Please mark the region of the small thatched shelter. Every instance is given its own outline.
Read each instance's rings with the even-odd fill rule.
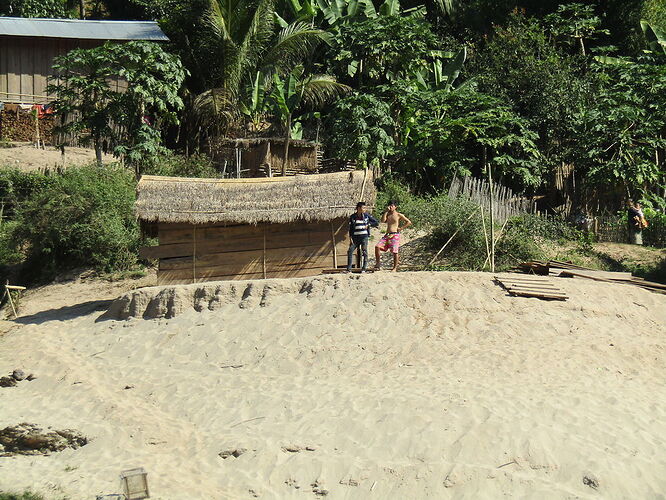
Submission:
[[[244,177],[270,177],[282,175],[282,170],[285,148],[285,138],[267,138],[233,139],[224,138],[214,141],[210,146],[210,155],[217,167],[228,175],[239,178]],[[289,143],[289,153],[284,175],[310,174],[318,172],[321,165],[321,148],[319,143],[310,141],[292,139]]]
[[[142,249],[142,256],[159,260],[158,284],[191,283],[200,281],[308,276],[318,274],[324,269],[346,264],[347,236],[347,217],[352,213],[357,202],[362,199],[370,205],[374,203],[375,189],[371,174],[368,170],[303,176],[242,179],[207,179],[143,176],[138,184],[136,210],[140,221],[157,225],[159,245]]]

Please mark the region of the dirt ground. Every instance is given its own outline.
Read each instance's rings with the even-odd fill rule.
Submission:
[[[81,165],[91,163],[95,161],[95,154],[94,149],[73,147],[66,147],[64,157],[59,149],[51,146],[47,146],[43,149],[37,148],[30,143],[23,143],[13,142],[11,147],[4,147],[0,148],[0,168],[5,167],[15,167],[27,171],[66,166],[73,165]],[[114,161],[113,156],[108,154],[103,156],[104,163],[108,163]]]

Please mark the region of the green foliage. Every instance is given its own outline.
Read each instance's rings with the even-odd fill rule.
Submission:
[[[544,23],[548,26],[550,31],[556,39],[559,39],[572,46],[579,46],[582,55],[586,55],[585,42],[586,39],[593,39],[604,33],[608,35],[608,30],[600,30],[601,19],[595,15],[593,6],[580,3],[571,3],[559,5],[557,11],[544,17]]]
[[[579,122],[578,112],[586,107],[592,100],[587,79],[580,76],[580,60],[561,54],[553,45],[540,23],[536,20],[520,14],[513,14],[505,26],[497,26],[495,35],[474,61],[472,71],[478,74],[477,78],[481,90],[507,102],[517,114],[529,120],[531,128],[539,134],[536,143],[549,167],[553,167],[562,161],[570,161],[572,148],[578,138],[577,126]]]
[[[348,97],[338,101],[330,113],[327,125],[329,130],[328,144],[331,151],[335,151],[337,157],[356,160],[362,164],[366,165],[385,158],[393,153],[394,141],[391,135],[393,121],[390,115],[390,105],[371,95],[361,94]]]
[[[6,0],[0,3],[0,14],[15,17],[40,18],[66,18],[70,17],[67,7],[67,2],[63,0]]]
[[[383,16],[363,21],[355,22],[341,28],[331,52],[333,56],[332,62],[337,74],[341,79],[346,76],[355,78],[359,87],[385,84],[407,76],[408,72],[427,67],[433,59],[433,50],[440,48],[440,43],[427,22],[417,17]]]
[[[133,212],[135,197],[135,177],[125,169],[113,166],[101,168],[87,166],[69,168],[61,174],[53,175],[43,187],[33,191],[17,205],[15,215],[16,226],[13,232],[15,248],[25,252],[28,273],[34,276],[47,276],[61,270],[79,266],[87,266],[106,271],[131,268],[136,262],[140,238],[138,225]]]
[[[14,235],[17,228],[17,223],[14,221],[5,221],[0,224],[0,273],[2,273],[2,269],[21,263],[22,255],[16,247],[14,240]]]
[[[639,63],[637,64],[605,65],[599,68],[599,83],[595,104],[585,109],[582,115],[583,124],[580,136],[580,147],[579,158],[584,160],[588,185],[604,189],[609,186],[622,185],[628,196],[637,199],[646,196],[650,189],[663,184],[664,166],[656,161],[655,150],[666,149],[666,118],[662,111],[666,105],[666,65]]]
[[[63,131],[72,132],[82,137],[83,141],[94,144],[99,163],[103,146],[112,149],[114,153],[139,171],[155,155],[165,151],[161,144],[160,125],[178,123],[177,111],[183,107],[183,102],[178,94],[186,73],[177,57],[167,53],[156,43],[137,41],[121,44],[108,43],[92,49],[75,49],[64,56],[57,57],[53,69],[59,73],[59,83],[49,86],[49,91],[58,95],[55,104],[56,110],[64,119]],[[127,89],[121,91],[114,86],[117,79],[127,81]]]
[[[462,199],[451,199],[445,194],[437,194],[430,196],[418,196],[413,194],[406,185],[388,177],[380,181],[376,207],[382,208],[390,200],[398,201],[400,211],[410,218],[417,228],[430,230],[432,234],[428,243],[434,255],[450,237],[457,233],[446,249],[436,265],[435,269],[466,270],[483,270],[487,255],[486,250],[486,237],[490,238],[490,228],[487,213],[485,218],[486,230],[484,235],[483,223],[478,204]],[[496,246],[496,270],[507,270],[522,261],[548,259],[544,243],[548,241],[573,244],[580,255],[590,255],[591,248],[583,233],[571,226],[561,218],[539,216],[526,214],[509,219]],[[495,232],[496,239],[502,229],[497,226]]]
[[[454,92],[442,90],[428,91],[413,90],[405,84],[396,98],[399,102],[400,115],[405,126],[402,146],[399,150],[400,162],[397,169],[410,184],[423,191],[443,188],[453,175],[467,175],[475,170],[477,174],[482,173],[484,147],[486,152],[487,161],[491,162],[496,175],[504,176],[520,189],[537,186],[542,182],[543,166],[539,160],[540,155],[534,142],[537,137],[526,120],[515,113],[500,100],[479,92],[469,86]]]
[[[188,157],[169,152],[155,158],[153,162],[145,169],[143,173],[149,175],[154,175],[176,177],[215,178],[220,177],[220,173],[213,167],[211,159],[204,155],[196,155]]]

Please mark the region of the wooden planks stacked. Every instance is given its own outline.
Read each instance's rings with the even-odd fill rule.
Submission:
[[[159,223],[159,246],[143,248],[140,253],[144,258],[159,259],[158,284],[188,283],[212,280],[228,280],[309,276],[319,274],[323,269],[338,265],[337,258],[348,245],[346,241],[347,226],[345,219],[328,222],[277,224],[241,225],[209,224],[205,225],[173,224]]]
[[[495,279],[506,289],[508,293],[514,296],[533,297],[544,299],[565,300],[569,297],[560,290],[547,278],[522,276],[516,275],[517,276],[505,277],[495,276]]]
[[[551,260],[547,262],[539,261],[534,261],[524,262],[518,265],[517,270],[530,274],[563,277],[574,277],[590,279],[597,281],[613,283],[620,283],[634,285],[658,293],[666,294],[666,285],[648,281],[638,277],[632,276],[632,274],[627,272],[613,272],[596,270],[576,265],[571,263]]]

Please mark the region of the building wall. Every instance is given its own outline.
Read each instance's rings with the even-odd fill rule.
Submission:
[[[141,253],[145,258],[159,259],[158,284],[194,283],[204,281],[299,277],[319,274],[325,269],[346,264],[346,252],[348,245],[348,229],[346,217],[331,221],[306,223],[243,225],[222,225],[158,224],[159,246],[145,248]]]
[[[89,49],[104,44],[102,40],[93,40],[0,36],[0,102],[28,104],[46,104],[54,98],[48,95],[46,90],[49,76],[53,74],[52,66],[55,57],[65,54],[75,48]],[[117,89],[126,88],[126,83],[115,81]]]

